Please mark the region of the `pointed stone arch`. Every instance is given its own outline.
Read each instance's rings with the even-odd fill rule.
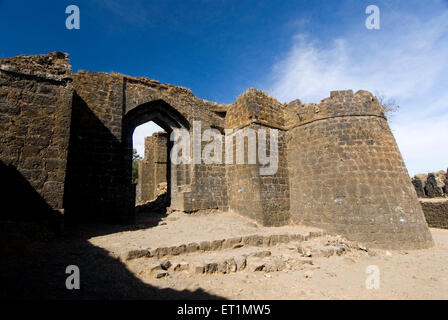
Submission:
[[[141,104],[132,109],[124,115],[123,122],[123,142],[125,158],[125,177],[128,186],[131,186],[132,175],[133,133],[136,127],[151,121],[155,123],[166,131],[168,135],[167,148],[167,190],[171,209],[183,209],[181,191],[190,183],[189,179],[190,165],[174,165],[170,160],[170,152],[172,144],[169,138],[172,131],[176,129],[184,129],[190,131],[191,126],[188,120],[178,111],[168,103],[162,99],[158,99]],[[135,206],[135,190],[129,188],[127,198],[130,203],[130,207]]]

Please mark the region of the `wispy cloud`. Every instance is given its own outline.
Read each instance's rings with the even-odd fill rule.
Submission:
[[[138,27],[142,27],[147,26],[150,22],[148,6],[145,5],[145,1],[133,1],[111,0],[94,0],[97,4],[107,9],[113,13],[119,16],[126,22],[130,24],[136,25]]]
[[[448,8],[442,0],[424,4],[432,10],[422,13],[411,5],[400,11],[382,13],[382,30],[376,31],[360,30],[363,26],[349,30],[342,30],[340,37],[336,38],[329,44],[324,44],[306,34],[300,33],[294,37],[291,49],[283,59],[273,67],[272,81],[269,92],[283,102],[299,98],[305,102],[318,102],[329,95],[330,90],[354,89],[364,89],[372,92],[379,91],[396,100],[401,106],[399,114],[394,117],[391,125],[410,173],[411,174],[448,168],[448,94],[448,18]]]

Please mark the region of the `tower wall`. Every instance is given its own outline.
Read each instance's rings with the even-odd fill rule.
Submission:
[[[237,101],[228,108],[226,127],[242,134],[245,130],[252,130],[257,136],[255,145],[257,154],[256,164],[249,164],[248,153],[248,138],[238,140],[237,135],[233,139],[233,152],[234,160],[233,164],[227,165],[227,173],[229,200],[230,209],[243,215],[253,219],[266,226],[277,226],[287,224],[290,218],[289,207],[289,187],[285,139],[287,134],[284,128],[283,106],[278,101],[259,90],[251,89],[239,96]],[[277,167],[273,174],[262,174],[259,168],[266,167],[259,162],[258,146],[260,142],[258,135],[259,130],[266,130],[266,149],[269,156],[270,144],[270,134],[275,130],[278,134]],[[236,163],[236,149],[241,147],[244,152],[244,163],[240,164]]]
[[[366,91],[360,91],[355,94],[351,91],[331,92],[331,97],[323,100],[319,105],[294,103],[286,108],[289,122],[288,165],[290,174],[291,196],[291,217],[294,222],[320,227],[332,232],[347,236],[351,240],[367,242],[374,246],[393,248],[424,248],[432,245],[432,239],[414,188],[394,138],[376,98]]]

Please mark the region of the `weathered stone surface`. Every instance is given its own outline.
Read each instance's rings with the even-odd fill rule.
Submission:
[[[222,248],[225,249],[233,248],[236,245],[241,243],[242,241],[242,237],[236,237],[238,238],[234,238],[226,239],[223,241]]]
[[[264,251],[259,251],[251,254],[250,256],[262,258],[267,257],[271,255],[271,251],[266,250]]]
[[[271,175],[261,175],[260,170],[263,166],[259,164],[234,164],[226,166],[228,185],[229,207],[234,211],[253,219],[266,226],[278,226],[286,223],[290,220],[289,199],[289,176],[286,158],[286,137],[282,107],[280,103],[265,93],[255,89],[250,89],[238,97],[236,102],[228,106],[226,117],[226,128],[239,130],[239,134],[232,138],[232,144],[238,149],[248,152],[250,146],[256,147],[256,142],[244,144],[244,135],[250,130],[266,130],[269,137],[273,129],[278,130],[278,149],[276,153],[278,157],[278,167],[275,173]],[[270,143],[268,138],[266,145],[269,149]]]
[[[196,243],[183,244],[176,246],[131,250],[126,253],[126,259],[134,259],[144,257],[150,258],[153,257],[162,258],[168,256],[175,256],[192,253],[199,251],[218,251],[222,249],[237,249],[245,247],[275,246],[283,243],[283,245],[294,241],[294,244],[289,245],[293,250],[297,250],[297,239],[300,239],[299,243],[303,241],[317,238],[323,236],[323,232],[310,232],[305,236],[301,234],[277,234],[265,236],[259,235],[251,235],[243,237],[238,237],[226,239],[208,241],[204,241],[200,244]],[[269,256],[271,252],[267,250],[255,252],[254,256],[263,257]],[[233,245],[232,248],[228,246]],[[338,245],[337,243],[332,245]]]
[[[214,251],[219,250],[223,247],[222,246],[223,240],[215,240],[211,242],[210,246],[210,250]]]
[[[127,255],[126,260],[130,260],[140,258],[149,256],[148,255],[148,250],[130,250]]]
[[[288,166],[289,172],[291,217],[294,222],[319,227],[333,233],[341,234],[354,241],[367,242],[377,247],[398,248],[424,248],[434,245],[415,192],[399,150],[376,98],[368,92],[336,91],[318,104],[296,105],[286,109],[290,125],[288,132]]]
[[[247,260],[246,269],[251,272],[262,271],[265,269],[266,262],[267,261],[261,258],[252,257],[248,257]]]
[[[214,262],[205,262],[204,265],[204,272],[208,274],[210,274],[218,272],[218,263]]]
[[[229,272],[236,272],[238,268],[237,264],[234,258],[230,258],[232,259],[228,259],[225,261],[226,267],[226,271]]]
[[[444,191],[445,195],[448,195],[448,169],[447,172],[445,176],[444,187]]]
[[[171,261],[167,260],[164,261],[160,264],[163,270],[168,270],[172,265]]]
[[[186,247],[186,252],[188,253],[192,253],[198,251],[200,249],[200,245],[197,243],[189,243]]]
[[[204,265],[199,263],[196,263],[191,265],[191,270],[192,268],[193,273],[198,274],[203,274],[205,271],[205,267]]]
[[[245,256],[241,255],[234,257],[235,262],[237,271],[239,271],[245,269],[247,261]]]
[[[173,269],[173,270],[178,272],[185,271],[189,270],[190,269],[190,265],[186,262],[183,262],[176,264]]]
[[[147,202],[155,199],[160,193],[158,187],[164,184],[166,185],[167,180],[168,142],[169,138],[166,132],[156,132],[150,137],[145,137],[145,145],[144,160],[139,161],[138,174],[139,172],[136,195],[136,203],[138,204]]]
[[[431,198],[438,197],[442,197],[444,194],[445,183],[446,177],[445,172],[441,171],[443,172],[433,173],[429,173],[425,187],[425,192],[427,196]]]
[[[210,241],[202,241],[200,244],[200,250],[204,251],[208,251],[211,250],[211,245]]]
[[[417,175],[412,178],[412,182],[416,191],[417,195],[419,198],[423,198],[426,197],[425,188],[426,187],[427,175],[420,174],[422,175]]]
[[[17,57],[0,59],[0,177],[0,192],[2,196],[2,206],[15,210],[1,210],[0,216],[1,220],[30,220],[48,223],[57,231],[61,226],[63,208],[64,186],[66,182],[67,154],[71,121],[71,111],[73,91],[71,68],[67,53],[54,52],[47,55],[38,55],[32,56],[22,55]]]
[[[155,255],[159,258],[163,257],[169,254],[170,253],[170,249],[166,247],[159,247],[161,248],[157,248],[155,252]]]
[[[166,177],[171,210],[190,212],[213,210],[233,210],[252,219],[265,226],[278,226],[293,222],[314,226],[380,247],[397,248],[426,248],[433,244],[413,187],[393,136],[376,98],[366,91],[335,91],[319,104],[302,104],[298,99],[285,106],[262,91],[250,88],[228,107],[196,98],[190,90],[139,77],[135,78],[123,75],[80,71],[73,75],[67,54],[53,53],[48,55],[28,56],[0,59],[0,162],[5,193],[17,198],[32,199],[31,211],[63,211],[68,221],[130,222],[134,217],[136,190],[131,181],[132,147],[132,134],[137,125],[154,120],[168,133],[175,129],[185,129],[192,136],[214,127],[224,139],[224,129],[241,130],[241,135],[231,139],[231,145],[257,149],[259,144],[257,139],[244,143],[247,129],[266,130],[268,150],[271,135],[278,134],[278,149],[271,151],[278,159],[276,171],[269,175],[260,174],[267,167],[261,164],[235,164],[215,163],[175,164],[166,160],[169,146],[162,137],[153,139],[157,150],[145,157],[151,164],[147,175],[142,164],[140,199],[147,193],[151,197],[162,178]],[[243,244],[253,246],[274,245],[291,241],[289,234],[266,237],[248,237],[240,240]],[[435,176],[429,176],[424,191],[430,194],[443,194],[444,182]],[[198,248],[204,251],[235,247],[238,243],[226,242],[202,242]],[[188,251],[186,247],[158,248],[153,256],[177,255]],[[200,147],[204,147],[208,141],[199,141]],[[200,128],[192,125],[200,121]]]
[[[279,241],[281,243],[287,243],[291,240],[290,239],[289,235],[285,234],[281,235],[280,234]]]
[[[170,253],[171,255],[175,255],[184,254],[185,253],[187,248],[186,245],[180,245],[178,246],[174,246],[170,248]]]
[[[277,257],[277,258],[270,259],[265,262],[264,271],[266,272],[270,272],[283,271],[286,267],[286,262],[282,259]]]
[[[154,272],[154,277],[158,279],[163,278],[168,276],[168,272],[167,272],[163,270],[159,270]]]
[[[412,178],[412,182],[419,198],[438,198],[447,196],[448,173],[442,170],[434,173],[424,174],[417,174]]]
[[[425,216],[427,222],[430,227],[437,228],[441,228],[448,229],[448,200],[443,201],[422,201],[421,203]]]

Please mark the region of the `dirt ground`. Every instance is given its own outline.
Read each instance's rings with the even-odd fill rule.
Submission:
[[[149,265],[155,261],[145,258],[125,262],[129,270],[145,283],[163,289],[188,290],[192,291],[200,289],[210,294],[229,299],[448,299],[448,230],[430,229],[436,244],[434,248],[425,250],[396,251],[372,250],[365,252],[361,250],[351,251],[341,255],[308,257],[309,263],[305,263],[287,270],[269,272],[244,270],[240,272],[224,274],[197,274],[190,272],[168,272],[167,277],[157,279],[146,271]],[[172,245],[201,240],[209,240],[254,233],[258,234],[311,231],[316,229],[299,226],[288,226],[280,228],[265,228],[234,214],[216,214],[208,216],[194,216],[176,215],[170,216],[153,228],[113,234],[89,239],[92,244],[102,247],[116,255],[120,250],[120,245],[135,248],[146,248],[161,245]],[[367,266],[377,266],[379,271],[379,289],[366,289],[366,280],[369,275],[366,271]],[[282,257],[293,254],[299,255],[293,245],[281,244],[269,249],[272,256]],[[219,253],[196,254],[196,260],[213,260],[214,255],[219,257]],[[187,257],[166,258],[172,261],[185,261],[192,260]]]
[[[104,249],[116,256],[120,256],[127,251],[177,245],[192,242],[208,241],[247,235],[254,234],[268,235],[275,234],[301,233],[303,234],[313,231],[320,231],[320,229],[304,226],[296,226],[290,225],[274,228],[264,227],[247,218],[232,212],[215,212],[207,214],[197,214],[189,215],[178,212],[166,216],[149,214],[149,215],[139,217],[137,221],[138,230],[123,231],[90,238],[89,242],[94,245]]]
[[[180,214],[161,216],[142,217],[136,226],[119,227],[93,226],[77,229],[64,239],[48,243],[38,242],[8,241],[8,247],[3,247],[0,269],[0,297],[27,299],[448,299],[448,230],[430,229],[436,245],[433,249],[406,251],[386,251],[354,246],[342,253],[329,256],[317,254],[316,247],[324,248],[331,239],[327,236],[308,241],[313,252],[300,251],[300,242],[283,243],[263,248],[238,247],[212,252],[200,252],[173,257],[125,259],[123,254],[128,250],[153,248],[162,245],[176,245],[192,241],[211,240],[251,234],[308,233],[317,229],[300,226],[287,226],[280,228],[264,228],[247,219],[231,214],[214,213],[210,215],[187,216]],[[218,260],[227,257],[247,256],[247,267],[240,271],[225,273],[195,273],[189,269],[175,272],[171,266],[162,278],[156,278],[150,269],[156,263],[169,260],[173,265]],[[66,290],[65,283],[67,276],[65,270],[68,265],[77,265],[81,273],[81,290]],[[257,263],[275,259],[286,262],[280,270],[254,270],[251,258]],[[377,266],[379,289],[367,289],[366,284],[368,266]],[[257,258],[250,257],[266,253],[270,255]]]
[[[414,251],[381,253],[375,256],[347,254],[343,256],[321,257],[312,259],[314,265],[305,265],[302,270],[288,271],[290,270],[269,273],[259,272],[240,272],[229,274],[199,275],[182,273],[176,273],[162,279],[138,275],[144,282],[160,288],[172,288],[178,290],[193,290],[200,288],[209,293],[230,299],[448,299],[448,230],[431,229],[437,246],[433,249]],[[365,282],[368,276],[365,269],[371,265],[377,265],[380,271],[380,289],[367,289]],[[140,269],[135,260],[128,263],[130,269],[137,273]]]

